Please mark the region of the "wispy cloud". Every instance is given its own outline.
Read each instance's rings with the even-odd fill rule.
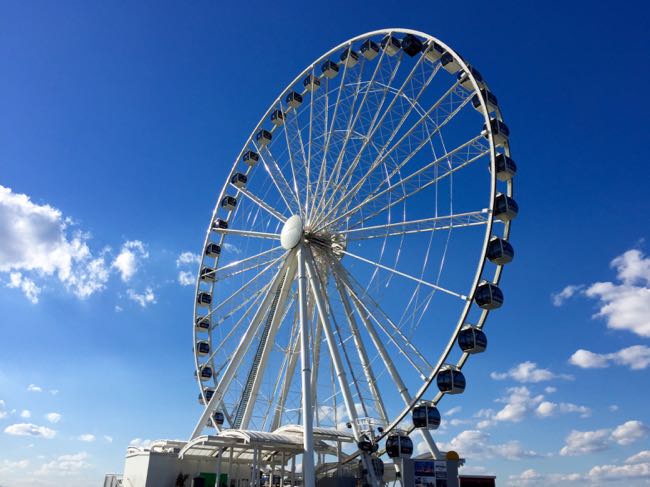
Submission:
[[[54,438],[56,435],[56,431],[44,426],[40,426],[29,423],[19,423],[7,426],[4,430],[5,433],[14,436],[25,436],[40,437],[48,439]]]
[[[535,362],[526,361],[519,364],[510,369],[506,372],[491,372],[490,377],[495,380],[513,379],[514,380],[523,383],[535,383],[552,380],[558,378],[568,380],[572,380],[573,376],[562,374],[556,374],[547,369],[539,368]]]

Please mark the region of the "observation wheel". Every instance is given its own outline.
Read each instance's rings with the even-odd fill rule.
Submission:
[[[358,457],[372,482],[376,455],[409,455],[406,435],[417,428],[435,458],[439,453],[431,433],[441,421],[437,405],[443,397],[464,392],[466,381],[461,370],[470,355],[486,350],[485,322],[489,312],[504,303],[498,284],[503,266],[511,261],[515,252],[508,241],[511,221],[519,210],[513,198],[514,161],[510,158],[509,133],[496,99],[478,70],[443,42],[425,33],[403,29],[388,29],[369,33],[350,39],[321,56],[296,77],[273,102],[245,142],[225,180],[207,231],[197,283],[193,328],[196,375],[204,408],[192,438],[211,428],[272,432],[299,425],[304,437],[303,469],[305,480],[332,462],[342,464]],[[355,441],[334,458],[325,454],[313,455],[313,429],[346,431]]]

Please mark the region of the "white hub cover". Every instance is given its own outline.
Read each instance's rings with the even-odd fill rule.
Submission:
[[[292,215],[285,223],[282,229],[280,237],[281,245],[284,249],[289,250],[295,247],[299,243],[303,233],[303,225],[300,216],[296,215]]]

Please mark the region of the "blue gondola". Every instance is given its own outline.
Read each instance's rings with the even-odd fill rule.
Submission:
[[[196,350],[199,355],[206,355],[210,353],[210,345],[208,341],[203,340],[196,342]]]
[[[211,242],[206,245],[205,254],[206,256],[210,257],[215,258],[219,256],[221,251],[221,247],[218,244]]]
[[[259,147],[264,147],[270,143],[272,139],[272,134],[268,131],[264,129],[262,129],[256,134],[255,138],[257,143]]]
[[[281,126],[284,122],[284,115],[282,111],[278,109],[276,109],[276,110],[272,112],[270,119],[272,123],[276,126]]]
[[[445,53],[444,48],[434,41],[430,40],[423,44],[422,50],[427,60],[434,62],[438,61]]]
[[[381,42],[381,48],[385,50],[386,53],[391,56],[395,55],[400,50],[401,46],[400,40],[394,36],[389,34],[384,37]]]
[[[419,428],[425,428],[435,430],[441,425],[441,416],[439,411],[436,406],[431,403],[424,402],[414,406],[412,413],[412,419],[414,427]]]
[[[463,352],[470,354],[482,353],[487,349],[487,338],[484,332],[478,328],[467,324],[459,333],[457,341],[459,346]]]
[[[349,47],[342,52],[340,59],[347,68],[352,68],[358,63],[359,57],[358,53],[353,50]]]
[[[297,92],[293,91],[290,91],[285,98],[285,102],[292,108],[297,108],[302,104],[303,100],[303,98],[301,94]]]
[[[361,46],[360,49],[361,54],[368,60],[373,60],[378,54],[380,49],[378,44],[368,38]]]
[[[230,211],[234,210],[237,204],[237,202],[236,198],[232,196],[227,195],[226,194],[221,201],[221,207],[228,211]]]
[[[206,381],[212,378],[213,374],[212,368],[208,365],[204,365],[199,368],[199,376],[202,381]]]
[[[313,91],[317,90],[320,86],[321,83],[319,78],[314,76],[312,74],[308,74],[303,81],[303,86],[309,91]]]
[[[413,452],[413,443],[407,434],[399,433],[390,433],[387,438],[385,447],[387,455],[391,458],[410,458]]]
[[[323,73],[327,78],[332,79],[338,74],[340,68],[339,68],[338,64],[330,60],[328,60],[322,64],[321,69]]]
[[[216,278],[215,277],[215,269],[208,267],[203,267],[200,272],[200,279],[205,282],[215,282]]]
[[[495,160],[496,176],[500,181],[509,181],[516,174],[517,170],[517,166],[514,160],[504,154],[501,153],[496,156]]]
[[[491,92],[483,88],[480,92],[480,96],[476,93],[472,98],[472,104],[474,108],[478,111],[480,111],[484,100],[487,111],[490,112],[494,112],[498,107],[498,101],[496,96]]]
[[[462,87],[470,91],[475,90],[471,82],[471,79],[467,72],[461,71],[457,76],[460,84]],[[474,68],[470,66],[469,69],[480,89],[484,88],[483,78],[479,71]]]
[[[196,318],[195,323],[196,330],[202,332],[208,332],[210,328],[210,319],[204,316],[200,316]]]
[[[418,54],[422,51],[423,44],[421,40],[417,37],[411,34],[407,34],[401,41],[401,47],[404,52],[411,57],[413,57]]]
[[[490,131],[491,131],[495,146],[499,147],[507,143],[510,135],[509,129],[505,123],[495,118],[490,119]],[[483,129],[485,138],[487,138],[487,127],[484,123]]]
[[[210,293],[204,292],[199,292],[197,295],[197,304],[200,306],[208,306],[210,305],[212,301],[212,297]]]
[[[259,159],[259,155],[255,152],[251,150],[249,150],[243,154],[243,162],[249,166],[253,166],[257,163]]]
[[[510,221],[516,218],[518,214],[518,205],[514,199],[504,194],[500,193],[495,197],[494,212],[494,218],[504,222]]]
[[[437,385],[440,391],[447,394],[459,394],[465,391],[466,384],[465,377],[459,369],[454,366],[448,366],[441,368],[437,376]]]
[[[248,178],[245,174],[239,173],[235,173],[231,178],[230,182],[235,186],[240,189],[245,188]]]
[[[446,53],[442,55],[440,61],[442,66],[445,70],[451,74],[455,74],[461,67],[459,62],[450,52],[446,52]]]
[[[508,241],[495,236],[493,236],[489,241],[486,254],[488,259],[493,263],[499,265],[504,265],[510,263],[514,257],[514,250],[512,246]]]
[[[474,297],[475,302],[480,308],[488,310],[496,309],[502,306],[504,299],[503,294],[499,287],[486,281],[482,281],[477,288]]]

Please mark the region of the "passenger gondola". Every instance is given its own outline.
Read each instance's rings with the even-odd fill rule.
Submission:
[[[212,297],[210,293],[206,292],[199,292],[197,295],[197,304],[200,306],[208,306],[210,305],[212,301]]]
[[[494,143],[496,147],[502,146],[508,142],[510,133],[509,129],[505,123],[495,118],[490,119],[490,129]],[[487,126],[484,123],[483,129],[484,135],[487,139]]]
[[[480,112],[483,101],[485,102],[487,111],[490,112],[494,112],[498,107],[498,101],[496,96],[491,92],[484,88],[480,90],[480,94],[475,94],[472,98],[472,104],[474,108]]]
[[[209,267],[203,267],[200,272],[200,279],[205,282],[215,282],[216,278],[216,274],[215,269],[213,269]]]
[[[272,123],[276,126],[280,126],[283,125],[284,121],[284,115],[282,111],[278,109],[277,109],[272,112],[270,119]]]
[[[372,61],[378,54],[380,49],[378,44],[373,41],[368,39],[361,45],[360,50],[361,53],[367,60]]]
[[[259,147],[264,147],[270,143],[272,139],[272,134],[268,131],[264,129],[262,129],[256,134],[255,138],[257,143]]]
[[[213,373],[212,368],[208,365],[204,365],[199,368],[199,376],[201,380],[202,381],[206,381],[212,378]]]
[[[427,60],[434,62],[438,61],[445,53],[444,48],[431,39],[423,45],[422,49]]]
[[[463,352],[470,354],[483,353],[487,347],[487,338],[482,329],[469,325],[465,325],[459,333],[457,341],[459,346]]]
[[[506,222],[510,221],[516,218],[518,214],[518,205],[514,199],[504,194],[500,193],[495,197],[494,212],[493,217],[501,221]]]
[[[320,86],[321,83],[319,78],[314,76],[312,74],[308,74],[303,81],[303,86],[309,91],[313,91],[317,90]]]
[[[352,68],[358,63],[359,57],[358,53],[353,50],[349,47],[342,52],[340,59],[347,68]]]
[[[210,319],[204,316],[200,316],[196,318],[195,323],[195,327],[197,331],[202,332],[208,332],[210,329]]]
[[[340,68],[339,68],[338,64],[330,60],[328,60],[322,64],[321,69],[324,75],[329,79],[333,79],[338,73]]]
[[[496,156],[495,160],[496,176],[500,181],[509,181],[516,174],[517,168],[515,161],[509,157],[501,153]]]
[[[390,56],[392,56],[398,53],[401,47],[401,44],[399,39],[393,35],[388,34],[384,37],[381,42],[381,48],[384,49],[386,53]]]
[[[469,74],[465,71],[461,71],[457,76],[459,82],[462,87],[470,91],[474,90]],[[479,71],[474,68],[470,66],[469,69],[480,89],[484,88],[483,78]]]
[[[236,198],[232,196],[227,195],[222,198],[221,203],[221,207],[228,211],[232,211],[236,208],[237,202]]]
[[[487,258],[493,263],[499,265],[504,265],[510,263],[514,257],[514,250],[512,246],[508,241],[498,237],[494,236],[490,239],[487,248]]]
[[[291,91],[286,97],[285,100],[288,105],[292,108],[296,109],[297,108],[302,104],[303,100],[303,98],[301,94],[295,91]]]
[[[460,70],[461,66],[457,59],[451,54],[451,53],[447,52],[442,55],[440,61],[442,66],[445,70],[451,74],[455,74]]]
[[[441,368],[437,375],[437,385],[440,391],[447,394],[459,394],[465,391],[466,384],[465,377],[457,367],[450,365],[446,365]]]
[[[492,310],[501,307],[504,301],[504,296],[499,287],[486,281],[482,281],[477,288],[474,297],[476,303],[481,309]]]
[[[207,355],[210,353],[210,345],[208,341],[203,340],[196,342],[196,350],[198,354],[202,356]]]
[[[221,247],[218,244],[211,242],[206,245],[205,254],[206,256],[210,257],[215,258],[219,256],[221,251]]]
[[[415,428],[425,428],[435,430],[441,425],[441,416],[439,411],[433,403],[423,402],[414,407],[412,413],[412,420]]]
[[[235,186],[240,189],[245,188],[248,178],[245,174],[239,173],[235,173],[231,178],[230,182]]]
[[[423,44],[421,40],[417,37],[411,34],[407,34],[401,41],[401,48],[408,56],[413,57],[418,54],[422,51]]]
[[[387,455],[391,458],[410,458],[413,452],[413,443],[409,436],[404,433],[396,432],[388,435],[385,446]]]
[[[248,165],[249,166],[253,166],[257,163],[259,159],[259,155],[253,151],[249,150],[244,153],[243,158],[244,163]]]

